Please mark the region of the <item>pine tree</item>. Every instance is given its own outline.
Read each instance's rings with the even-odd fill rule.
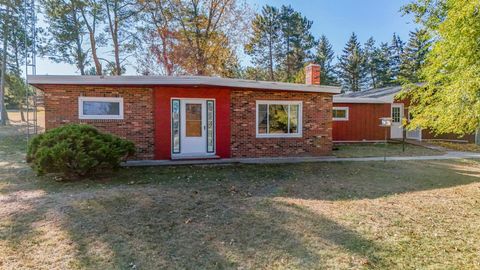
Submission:
[[[62,62],[75,65],[81,75],[85,75],[89,64],[89,52],[84,43],[85,36],[87,31],[81,14],[77,6],[75,1],[49,0],[41,0],[43,10],[48,27],[46,29],[48,34],[47,39],[47,43],[42,46],[41,55],[49,55],[50,60],[58,63]]]
[[[282,36],[280,45],[278,49],[279,70],[282,74],[282,81],[286,81],[290,82],[294,81],[296,75],[304,66],[306,59],[310,58],[311,56],[310,50],[316,45],[315,40],[310,31],[313,22],[304,17],[290,6],[281,6],[281,30]]]
[[[375,60],[377,81],[376,80],[377,87],[384,87],[394,85],[395,81],[394,76],[391,65],[391,52],[389,44],[385,42],[382,42],[379,47],[376,51],[374,56]]]
[[[365,67],[367,71],[368,75],[368,86],[373,88],[377,88],[378,86],[378,76],[377,72],[379,71],[379,64],[377,60],[378,53],[378,49],[376,48],[375,41],[372,36],[370,37],[365,44],[364,47]]]
[[[403,80],[414,83],[420,81],[420,71],[425,61],[427,55],[430,48],[431,42],[429,37],[426,31],[417,29],[409,33],[409,40],[407,44],[404,49],[404,52],[402,56],[402,62],[400,67],[399,76],[401,80]]]
[[[372,36],[364,45],[365,65],[368,75],[368,86],[374,88],[379,88],[388,86],[396,84],[392,68],[392,60],[391,49],[388,43],[381,43],[378,47],[375,45],[375,41]]]
[[[394,33],[392,39],[390,46],[390,64],[393,74],[394,79],[398,79],[401,63],[401,58],[403,54],[404,48],[404,43],[396,33]]]
[[[275,80],[275,74],[274,70],[276,62],[276,55],[275,50],[279,45],[281,24],[280,26],[280,15],[278,9],[271,6],[267,5],[263,7],[261,14],[257,14],[252,23],[253,34],[249,41],[245,46],[245,50],[248,55],[251,56],[254,64],[259,67],[264,68],[268,71],[268,80],[273,81]]]
[[[365,60],[363,51],[355,33],[352,34],[344,49],[343,50],[343,54],[339,57],[337,66],[338,72],[338,76],[341,81],[342,87],[344,90],[351,91],[360,91],[365,88],[367,77],[367,73],[365,67]]]
[[[334,52],[331,44],[325,35],[322,35],[318,43],[314,60],[315,64],[320,65],[321,69],[321,85],[334,85],[338,83],[335,73],[334,67],[332,64],[334,57]]]

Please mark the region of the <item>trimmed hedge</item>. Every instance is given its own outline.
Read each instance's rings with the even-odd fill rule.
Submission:
[[[89,125],[79,124],[70,124],[49,130],[43,134],[34,137],[28,145],[27,160],[35,171],[40,175],[48,173],[60,173],[69,178],[81,178],[92,174],[101,168],[115,169],[119,167],[120,163],[128,157],[134,154],[135,148],[132,142],[113,135],[100,132],[95,128]]]

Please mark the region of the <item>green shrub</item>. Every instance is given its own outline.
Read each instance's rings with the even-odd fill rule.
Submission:
[[[29,144],[27,155],[27,160],[35,171],[40,175],[47,173],[61,173],[68,178],[76,178],[88,176],[101,168],[106,168],[113,169],[118,168],[121,161],[134,154],[135,148],[132,142],[110,134],[102,133],[92,126],[81,124],[69,124],[48,131],[33,138]]]

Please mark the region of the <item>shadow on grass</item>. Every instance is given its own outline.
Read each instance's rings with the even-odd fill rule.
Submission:
[[[98,269],[110,264],[122,267],[134,265],[141,269],[175,268],[188,269],[219,269],[243,267],[260,268],[283,261],[292,268],[314,268],[326,263],[336,255],[324,251],[333,247],[347,251],[347,257],[358,256],[369,264],[376,265],[380,264],[380,260],[373,255],[380,247],[356,233],[323,216],[314,213],[304,208],[257,198],[244,199],[241,195],[225,198],[197,193],[193,190],[167,190],[159,194],[142,191],[138,192],[119,192],[114,196],[74,202],[66,212],[63,228],[70,232],[71,238],[77,243],[78,249],[77,258],[81,267]],[[98,243],[110,250],[111,257],[98,257]]]
[[[480,181],[479,161],[383,162],[308,163],[299,164],[161,167],[123,169],[114,174],[103,174],[101,180],[93,179],[82,182],[57,183],[47,178],[38,178],[24,165],[15,168],[15,161],[1,156],[0,161],[9,162],[9,168],[0,166],[0,182],[9,184],[0,188],[3,207],[17,207],[0,218],[0,242],[6,242],[14,250],[33,250],[41,248],[35,244],[44,236],[37,226],[41,222],[52,222],[68,235],[73,244],[75,262],[72,268],[131,268],[148,269],[171,268],[262,268],[287,266],[291,268],[357,268],[363,266],[381,267],[389,264],[377,254],[382,254],[383,246],[327,217],[299,206],[271,199],[278,197],[334,201],[341,200],[372,199],[402,193],[452,187]],[[58,245],[66,245],[60,241]]]
[[[43,237],[35,225],[46,220],[46,214],[53,212],[58,216],[58,227],[67,233],[74,246],[75,268],[128,268],[147,269],[170,268],[263,268],[274,265],[287,265],[292,268],[340,267],[354,267],[369,266],[376,267],[388,265],[378,254],[382,254],[382,246],[329,218],[300,206],[272,200],[276,197],[303,198],[322,200],[334,200],[378,197],[396,193],[450,187],[479,181],[480,172],[463,176],[470,166],[479,166],[475,161],[471,164],[465,163],[452,167],[444,162],[434,162],[418,165],[406,173],[411,164],[381,163],[307,164],[263,166],[194,167],[124,169],[112,180],[106,181],[102,188],[88,187],[86,183],[57,184],[56,189],[46,190],[41,197],[29,199],[13,198],[24,203],[24,207],[10,215],[4,226],[0,226],[0,241],[6,241],[14,249]],[[394,177],[395,172],[404,172],[399,177]],[[34,192],[34,184],[29,191]]]

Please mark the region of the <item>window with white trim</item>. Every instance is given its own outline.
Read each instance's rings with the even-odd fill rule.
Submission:
[[[257,101],[256,108],[257,119],[256,120],[256,133],[257,137],[302,137],[302,101]]]
[[[333,107],[332,112],[334,121],[348,121],[349,119],[349,108],[347,107]]]
[[[123,98],[119,97],[85,97],[81,96],[83,97],[79,97],[79,119],[123,119],[124,115],[123,104]]]

